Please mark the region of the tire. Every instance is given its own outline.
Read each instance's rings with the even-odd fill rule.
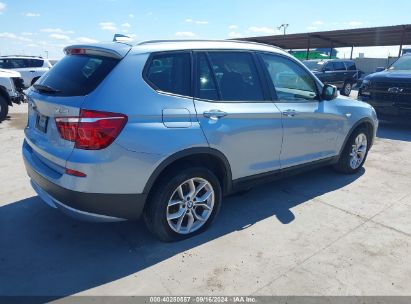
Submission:
[[[180,170],[175,170],[164,176],[160,180],[155,186],[153,195],[150,195],[144,214],[144,219],[148,228],[158,239],[168,242],[182,240],[202,232],[207,229],[220,209],[222,197],[222,192],[219,180],[211,171],[204,167],[194,167],[192,168],[184,168]],[[192,195],[190,199],[187,199],[194,188],[199,191],[196,196]],[[208,197],[208,198],[202,201],[198,199]]]
[[[0,122],[6,119],[8,114],[8,108],[9,106],[7,102],[4,97],[0,96]]]
[[[352,90],[352,86],[351,82],[347,81],[346,81],[340,92],[341,92],[341,94],[345,96],[349,96]]]
[[[362,168],[365,161],[367,157],[371,142],[369,134],[366,128],[358,128],[352,133],[346,143],[338,162],[334,167],[337,171],[346,174],[354,174],[358,172]],[[357,160],[354,163],[354,157]],[[359,142],[362,145],[358,146]]]

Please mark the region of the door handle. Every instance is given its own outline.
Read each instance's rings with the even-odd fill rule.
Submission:
[[[203,116],[209,118],[213,120],[218,120],[218,119],[227,115],[227,113],[223,111],[217,110],[209,110],[211,111],[207,111],[203,112]]]
[[[30,70],[30,73],[35,73],[37,71],[33,70]]]
[[[283,115],[289,117],[293,117],[297,115],[297,112],[295,110],[291,109],[287,109],[286,111],[282,112]]]

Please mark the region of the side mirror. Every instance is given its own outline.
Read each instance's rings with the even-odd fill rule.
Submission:
[[[385,70],[385,67],[377,67],[376,72],[380,72]]]
[[[324,85],[322,93],[322,99],[325,100],[329,101],[334,99],[337,98],[338,94],[337,88],[336,87],[332,85],[327,84],[325,85]]]

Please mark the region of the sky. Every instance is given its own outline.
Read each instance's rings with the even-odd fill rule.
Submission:
[[[394,2],[385,0],[345,0],[341,1],[297,0],[205,0],[201,1],[189,0],[160,0],[152,1],[130,0],[73,0],[67,1],[35,0],[0,0],[0,55],[34,55],[58,59],[63,56],[63,48],[68,45],[80,43],[90,43],[112,40],[114,33],[126,34],[133,38],[136,42],[155,39],[222,39],[266,35],[282,34],[278,27],[282,24],[288,24],[287,33],[296,33],[331,30],[394,25],[411,23],[411,0],[398,0]],[[371,48],[354,48],[354,57],[362,52],[368,57],[377,57],[398,56],[398,46]],[[349,57],[350,49],[340,49],[339,57]]]

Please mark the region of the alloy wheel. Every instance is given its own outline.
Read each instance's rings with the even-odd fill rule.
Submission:
[[[367,150],[367,136],[363,133],[359,133],[361,134],[358,134],[352,146],[352,149],[350,155],[350,167],[353,169],[357,169],[362,163],[365,158]]]
[[[182,234],[189,234],[201,228],[207,221],[211,215],[214,207],[215,197],[215,193],[211,183],[202,178],[196,177],[185,181],[176,188],[170,198],[167,206],[167,210],[166,214],[168,223],[171,229],[177,233]]]
[[[351,85],[352,84],[348,83],[345,85],[345,95],[347,95],[348,96],[351,92],[351,88],[352,90]]]

